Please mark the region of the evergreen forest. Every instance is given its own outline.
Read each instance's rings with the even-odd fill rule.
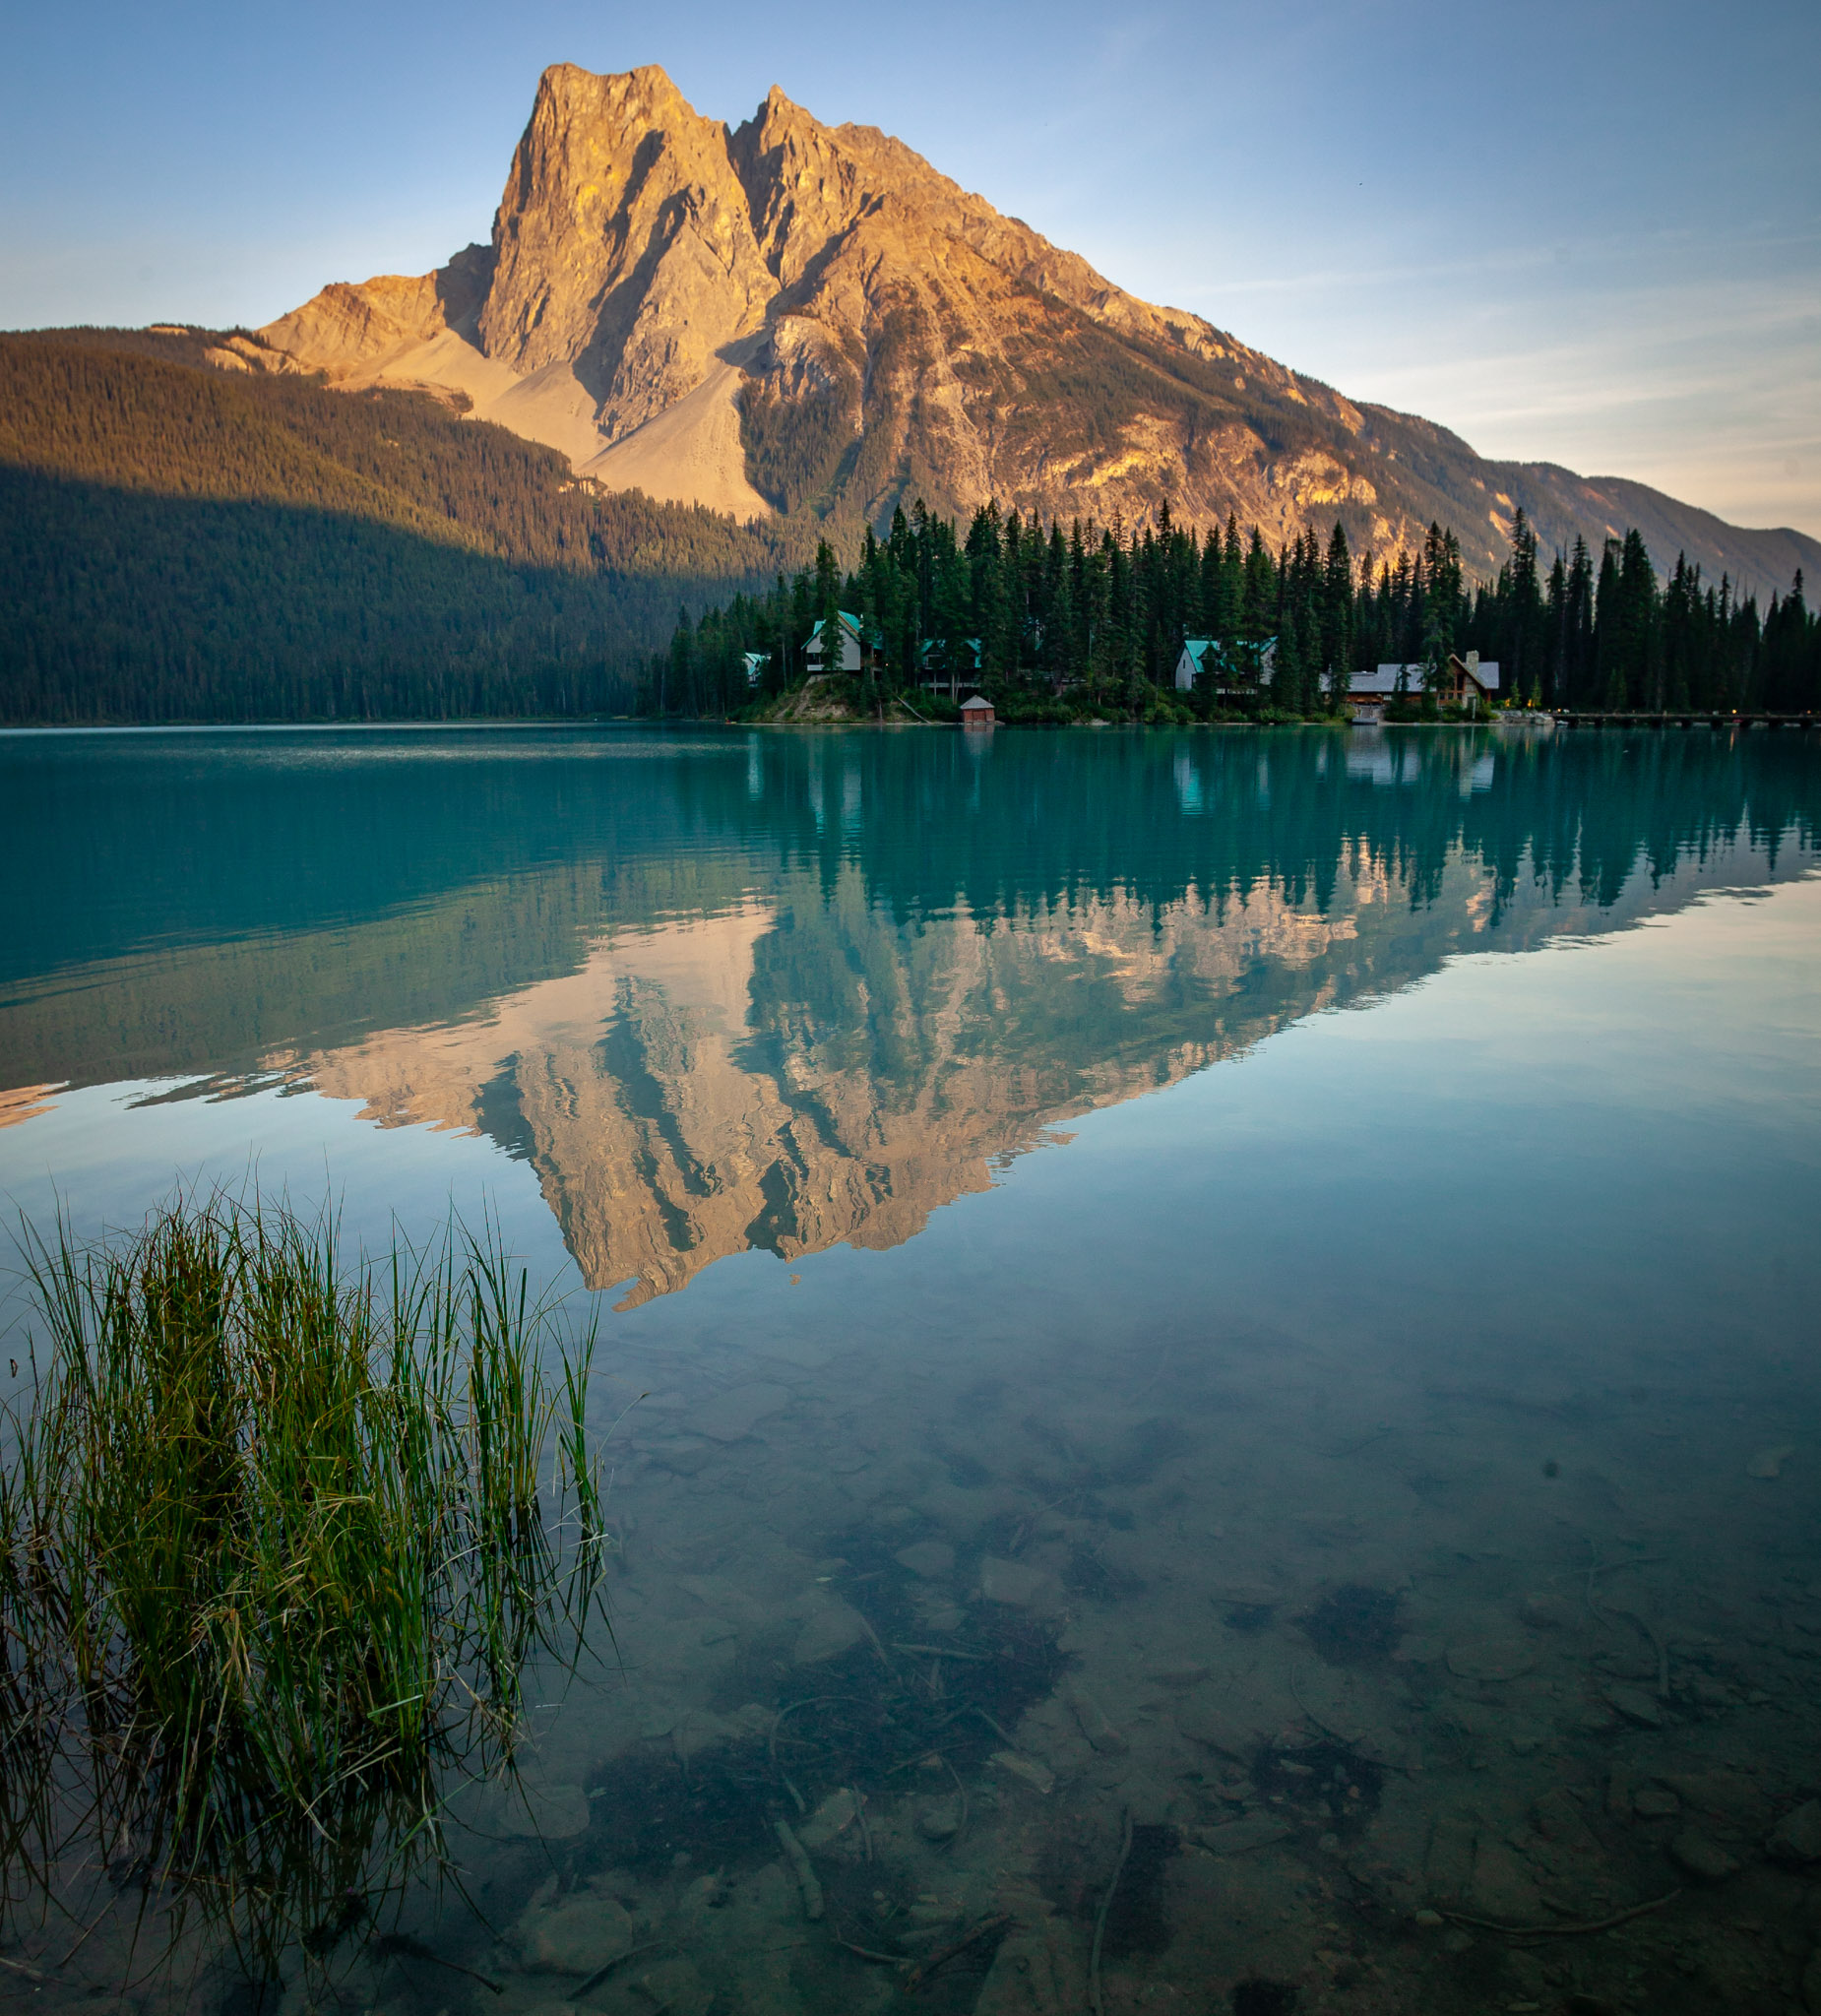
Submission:
[[[711,512],[577,484],[563,456],[409,392],[332,392],[313,379],[228,374],[201,362],[200,341],[121,331],[0,337],[0,722],[19,724],[568,716],[626,711],[640,658],[666,633],[679,604],[755,587],[814,545],[787,524],[748,529]]]
[[[883,540],[867,530],[857,566],[845,574],[826,542],[811,567],[677,626],[669,648],[647,664],[639,704],[648,715],[723,716],[755,707],[745,655],[765,658],[757,708],[800,682],[812,627],[848,612],[866,646],[850,698],[866,714],[904,695],[917,712],[952,715],[955,696],[979,688],[1005,720],[1037,722],[1119,716],[1153,722],[1217,718],[1310,719],[1336,712],[1353,668],[1391,662],[1425,667],[1472,649],[1501,664],[1501,694],[1522,705],[1655,713],[1682,708],[1806,712],[1821,704],[1821,622],[1806,606],[1801,576],[1765,609],[1682,560],[1661,580],[1637,531],[1605,543],[1597,561],[1582,540],[1544,568],[1534,532],[1518,512],[1508,559],[1492,582],[1470,582],[1454,533],[1432,525],[1418,552],[1357,565],[1339,522],[1325,542],[1312,531],[1274,554],[1255,526],[1243,536],[1233,519],[1201,536],[1162,513],[1156,529],[1023,519],[986,504],[963,532],[919,505],[895,515]],[[1233,657],[1275,638],[1275,675],[1253,700],[1236,705],[1202,682],[1187,694],[1172,689],[1184,638],[1219,639]]]

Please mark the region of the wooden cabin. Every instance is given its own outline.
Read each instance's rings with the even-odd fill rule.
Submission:
[[[1421,699],[1427,691],[1442,706],[1464,707],[1474,715],[1488,711],[1500,687],[1500,669],[1497,662],[1482,661],[1476,650],[1463,655],[1453,654],[1425,687],[1426,664],[1418,662],[1381,662],[1375,667],[1353,672],[1350,684],[1349,703],[1354,722],[1373,723],[1384,720],[1387,703],[1396,698]]]

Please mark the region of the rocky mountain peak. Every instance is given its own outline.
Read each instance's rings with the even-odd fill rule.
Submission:
[[[786,288],[799,283],[823,253],[864,216],[894,199],[903,200],[919,177],[959,199],[961,193],[910,151],[870,127],[826,127],[774,87],[756,114],[730,135],[729,148],[747,194],[754,230],[772,272]]]
[[[597,402],[603,432],[609,439],[628,433],[700,385],[721,346],[759,325],[772,284],[753,239],[745,194],[729,159],[724,127],[696,113],[657,66],[601,77],[564,64],[544,72],[530,123],[517,149],[492,232],[496,271],[476,329],[482,351],[521,377],[552,365],[569,366]]]
[[[1681,544],[1714,573],[1754,574],[1729,528],[1636,485],[1594,485],[1547,466],[1488,465],[1445,428],[1344,399],[1191,314],[1139,300],[872,126],[826,126],[776,87],[737,129],[697,114],[659,66],[602,75],[562,63],[546,69],[513,158],[488,248],[471,248],[433,275],[332,286],[265,331],[264,367],[320,370],[341,385],[418,385],[567,454],[575,468],[601,483],[748,516],[804,511],[848,527],[922,497],[935,510],[966,513],[990,496],[1026,512],[1153,523],[1166,503],[1177,520],[1253,522],[1276,542],[1343,520],[1355,552],[1414,546],[1432,519],[1454,524],[1471,567],[1496,568],[1521,504],[1546,542],[1604,538],[1620,506],[1667,566]]]

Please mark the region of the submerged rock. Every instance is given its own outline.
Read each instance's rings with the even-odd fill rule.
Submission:
[[[926,1802],[919,1807],[916,1817],[916,1830],[925,1839],[935,1844],[952,1841],[960,1831],[961,1819],[958,1800],[951,1797]]]
[[[1658,1770],[1652,1774],[1657,1782],[1674,1792],[1691,1810],[1710,1814],[1736,1825],[1754,1829],[1761,1828],[1769,1817],[1764,1796],[1750,1777],[1728,1768],[1701,1770]]]
[[[1248,1761],[1259,1739],[1251,1724],[1234,1719],[1211,1694],[1198,1696],[1180,1705],[1175,1713],[1176,1726],[1183,1735],[1238,1761]]]
[[[489,1787],[481,1806],[480,1823],[486,1831],[515,1839],[553,1840],[572,1839],[585,1833],[590,1825],[590,1806],[585,1791],[577,1785],[550,1785],[532,1778],[505,1782]]]
[[[1177,1663],[1145,1668],[1143,1676],[1146,1680],[1171,1688],[1184,1689],[1197,1685],[1211,1676],[1213,1669],[1203,1664]]]
[[[955,1563],[955,1549],[946,1543],[931,1540],[916,1543],[898,1551],[893,1558],[913,1575],[926,1579],[941,1579],[952,1573]]]
[[[1704,1881],[1718,1882],[1735,1873],[1741,1864],[1710,1837],[1692,1826],[1676,1834],[1667,1847],[1670,1859],[1684,1872]]]
[[[1097,1751],[1106,1754],[1123,1754],[1131,1748],[1128,1740],[1109,1721],[1094,1696],[1078,1685],[1069,1688],[1069,1701],[1082,1733]]]
[[[1662,1708],[1653,1696],[1638,1687],[1622,1683],[1614,1683],[1602,1689],[1603,1698],[1620,1716],[1639,1726],[1654,1729],[1663,1728],[1664,1719]]]
[[[1775,1859],[1790,1865],[1800,1865],[1821,1861],[1821,1799],[1810,1799],[1782,1818],[1765,1841],[1766,1852]]]
[[[773,1621],[771,1612],[745,1588],[730,1578],[692,1574],[680,1574],[674,1578],[675,1587],[704,1605],[718,1619],[730,1622],[743,1629],[761,1629]]]
[[[1260,1813],[1198,1830],[1196,1837],[1203,1847],[1220,1856],[1241,1855],[1289,1838],[1292,1831],[1288,1825],[1268,1814]]]
[[[1527,1863],[1510,1848],[1499,1841],[1482,1837],[1477,1841],[1469,1898],[1475,1910],[1488,1917],[1511,1922],[1528,1922],[1537,1919],[1541,1909],[1537,1887]]]
[[[579,1893],[547,1906],[533,1905],[519,1920],[516,1941],[523,1966],[530,1972],[590,1975],[629,1952],[636,1941],[633,1921],[617,1901]]]
[[[685,1764],[699,1754],[768,1734],[776,1713],[757,1703],[747,1703],[726,1718],[702,1709],[687,1709],[671,1724],[670,1740],[678,1759]]]
[[[1474,1640],[1450,1646],[1445,1654],[1449,1670],[1459,1677],[1481,1681],[1503,1681],[1517,1678],[1533,1670],[1538,1662],[1537,1651],[1524,1639],[1500,1637]]]
[[[866,1637],[866,1625],[858,1612],[846,1605],[832,1604],[815,1610],[801,1627],[792,1650],[793,1663],[798,1666],[819,1664],[839,1656]]]
[[[672,1438],[652,1441],[648,1446],[648,1453],[657,1464],[678,1475],[694,1476],[704,1468],[714,1453],[714,1444],[704,1439]]]
[[[826,1796],[795,1832],[804,1849],[817,1853],[824,1850],[855,1821],[857,1816],[856,1792],[845,1787]]]
[[[709,2016],[715,1998],[694,1963],[688,1958],[678,1955],[652,1961],[651,1966],[636,1968],[636,1984],[648,2005],[666,2012],[666,2016]]]
[[[1784,1464],[1796,1454],[1794,1445],[1778,1445],[1755,1453],[1745,1464],[1745,1474],[1751,1478],[1764,1480],[1776,1480],[1781,1476]]]
[[[1538,1831],[1544,1840],[1578,1853],[1592,1856],[1600,1854],[1600,1844],[1589,1825],[1579,1802],[1566,1787],[1557,1786],[1538,1797],[1533,1809],[1533,1818]]]
[[[689,1416],[689,1423],[696,1433],[723,1442],[739,1441],[748,1435],[758,1422],[783,1410],[792,1398],[789,1388],[777,1384],[757,1383],[726,1390],[696,1410]]]
[[[990,1761],[1013,1774],[1041,1794],[1046,1795],[1053,1793],[1056,1781],[1052,1772],[1035,1760],[1004,1749],[991,1752]]]
[[[585,1791],[576,1784],[541,1787],[530,1796],[529,1813],[537,1837],[544,1840],[571,1839],[586,1833],[590,1823],[590,1806]]]
[[[670,1740],[678,1759],[686,1766],[697,1754],[725,1746],[737,1740],[736,1734],[725,1719],[705,1710],[687,1710],[672,1726]]]
[[[1361,1584],[1346,1584],[1325,1594],[1300,1620],[1304,1634],[1321,1658],[1331,1666],[1368,1666],[1388,1658],[1404,1636],[1399,1620],[1401,1604],[1398,1593]]]
[[[1476,1823],[1470,1815],[1456,1812],[1442,1812],[1435,1817],[1426,1851],[1424,1873],[1431,1892],[1437,1897],[1455,1901],[1465,1897],[1473,1875],[1476,1835]]]
[[[1054,1578],[1043,1571],[1013,1561],[988,1555],[982,1558],[980,1572],[980,1593],[985,1600],[1010,1606],[1044,1608],[1053,1606],[1058,1591]]]
[[[1437,1697],[1431,1708],[1431,1720],[1439,1732],[1482,1738],[1507,1734],[1513,1720],[1504,1707],[1457,1695],[1448,1694]]]

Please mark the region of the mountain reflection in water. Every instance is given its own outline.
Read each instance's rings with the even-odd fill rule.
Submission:
[[[278,1080],[352,1102],[377,1125],[474,1129],[531,1163],[585,1280],[637,1303],[681,1287],[723,1254],[895,1246],[1067,1116],[1172,1083],[1307,1016],[1408,988],[1459,952],[1519,950],[1679,909],[1703,889],[1759,887],[1811,866],[1821,773],[1797,738],[1756,735],[1540,736],[1361,730],[1142,734],[372,733],[11,739],[0,756],[30,887],[60,892],[57,905],[28,904],[0,951],[0,1123],[28,1124],[52,1087],[149,1077],[207,1097]]]

